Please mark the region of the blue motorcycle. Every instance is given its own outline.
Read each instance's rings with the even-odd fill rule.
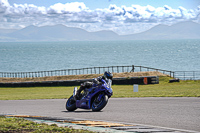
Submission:
[[[106,80],[102,79],[101,80],[101,84],[93,84],[91,88],[86,88],[81,94],[80,100],[76,100],[75,96],[77,91],[77,87],[74,88],[74,91],[72,96],[67,100],[66,105],[66,109],[69,111],[73,111],[77,109],[77,108],[86,109],[92,109],[92,111],[99,111],[103,109],[106,105],[108,101],[108,99],[112,96],[113,92],[111,87],[112,81],[111,79]]]

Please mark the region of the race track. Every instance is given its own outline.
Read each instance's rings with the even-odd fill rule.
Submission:
[[[49,117],[72,118],[83,119],[98,120],[118,122],[131,123],[143,124],[157,126],[172,128],[183,129],[187,130],[200,131],[200,98],[111,98],[108,103],[106,107],[100,112],[92,112],[91,110],[87,110],[79,109],[74,112],[70,112],[66,111],[65,106],[66,99],[62,99],[28,100],[0,100],[0,114],[29,115],[45,116]]]

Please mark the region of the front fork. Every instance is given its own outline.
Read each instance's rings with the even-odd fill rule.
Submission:
[[[73,96],[74,97],[77,93],[77,87],[74,87]]]
[[[75,97],[77,93],[77,87],[74,87],[73,96],[73,97],[76,101],[76,97]]]

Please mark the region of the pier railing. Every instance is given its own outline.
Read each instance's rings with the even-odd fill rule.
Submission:
[[[174,73],[174,77],[177,78],[179,78],[181,80],[200,80],[200,71],[175,71]]]
[[[102,74],[106,71],[109,71],[113,73],[131,72],[135,72],[156,71],[160,72],[174,78],[178,78],[182,80],[200,80],[200,71],[171,71],[159,69],[148,67],[132,65],[128,66],[116,66],[98,67],[94,67],[75,69],[68,69],[58,70],[46,71],[28,72],[0,72],[0,78],[34,78],[39,77],[58,76],[72,75],[91,74]]]
[[[109,71],[113,73],[131,72],[135,72],[150,71],[157,71],[170,76],[170,77],[174,77],[174,74],[176,74],[172,71],[165,70],[148,67],[140,66],[131,65],[129,66],[116,66],[98,67],[81,68],[79,69],[68,69],[58,70],[46,71],[28,72],[0,72],[0,78],[33,78],[40,77],[57,76],[73,75],[90,74],[102,74],[106,71]]]

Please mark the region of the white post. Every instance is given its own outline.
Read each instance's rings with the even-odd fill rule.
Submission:
[[[133,87],[133,92],[138,92],[138,84],[134,84]]]

